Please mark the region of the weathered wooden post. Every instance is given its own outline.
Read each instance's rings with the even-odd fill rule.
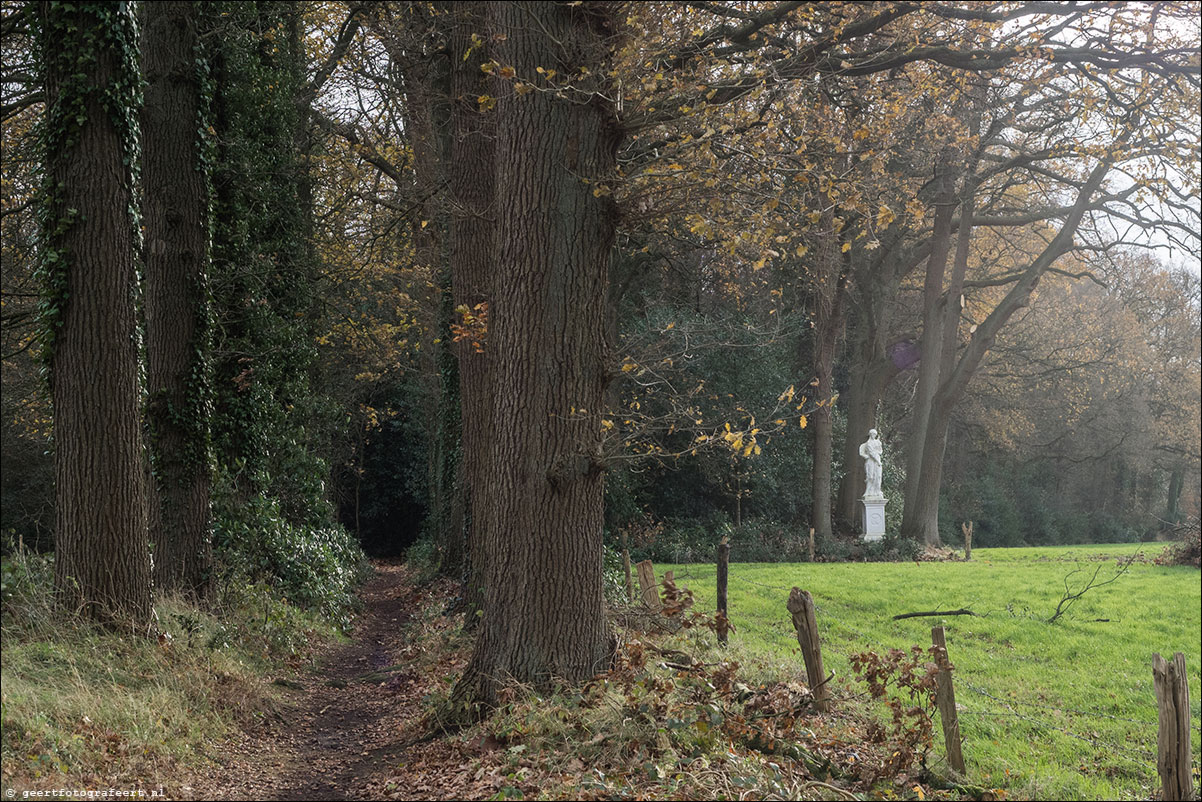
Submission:
[[[659,612],[662,608],[662,603],[660,599],[656,583],[653,565],[650,560],[644,560],[637,564],[636,568],[639,581],[642,602],[650,609]]]
[[[829,694],[823,665],[817,628],[815,608],[811,594],[794,586],[791,591],[787,604],[787,608],[791,615],[805,664],[808,683],[814,696],[816,709],[823,712],[829,709]]]
[[[962,531],[964,536],[965,548],[965,561],[971,561],[972,539],[974,523],[970,521],[966,523],[968,524],[962,523]]]
[[[815,530],[812,526],[809,530],[808,541],[808,559],[812,564],[815,560]]]
[[[936,664],[939,670],[936,679],[937,684],[936,701],[940,714],[949,764],[962,775],[967,774],[961,747],[961,738],[951,673],[953,668],[947,654],[944,628],[939,626],[932,628],[932,642],[936,649],[935,654]]]
[[[1166,660],[1158,653],[1153,654],[1153,675],[1158,708],[1158,744],[1157,767],[1162,786],[1162,800],[1192,800],[1194,796],[1191,772],[1190,713],[1186,667],[1183,653],[1177,652],[1171,661]]]
[[[628,603],[634,603],[634,593],[628,545],[628,532],[623,528],[621,532],[622,553],[626,592],[628,599]]]
[[[727,599],[729,556],[729,546],[727,537],[723,536],[718,547],[718,556],[716,572],[717,578],[717,610],[718,614],[716,632],[719,643],[724,646],[728,643],[728,624]]]

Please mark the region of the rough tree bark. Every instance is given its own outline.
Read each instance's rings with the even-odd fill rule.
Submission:
[[[452,120],[450,190],[452,202],[450,263],[455,308],[465,308],[479,318],[491,301],[494,250],[495,114],[479,103],[477,99],[490,94],[489,79],[480,66],[489,59],[484,2],[461,3],[452,37]],[[491,507],[487,493],[492,443],[492,379],[487,327],[478,346],[471,337],[462,337],[457,344],[460,387],[462,455],[468,517],[464,591],[468,627],[474,627],[483,608],[488,525]]]
[[[136,309],[136,229],[132,209],[137,123],[137,35],[132,9],[123,3],[41,3],[37,7],[46,95],[46,177],[44,276],[48,279],[51,394],[54,418],[56,589],[60,603],[101,621],[146,620],[150,611],[150,567],[146,511],[147,487],[141,426]]]
[[[489,4],[492,30],[505,33],[494,54],[497,62],[514,68],[517,79],[536,83],[538,66],[578,78],[569,93],[509,91],[500,99],[496,156],[496,235],[497,257],[489,336],[494,382],[493,454],[488,491],[492,515],[487,540],[485,605],[475,650],[455,693],[453,708],[478,714],[495,704],[500,684],[514,680],[543,686],[553,680],[583,681],[605,667],[611,658],[601,583],[603,477],[600,459],[600,412],[608,376],[604,350],[608,263],[614,238],[615,216],[609,196],[593,191],[613,176],[619,131],[609,95],[602,90],[612,43],[614,5],[606,3],[567,4],[541,2]]]
[[[146,84],[143,120],[143,201],[146,248],[145,300],[151,453],[157,495],[150,503],[150,537],[154,545],[154,580],[157,588],[203,598],[208,594],[212,557],[209,523],[210,481],[209,466],[209,303],[206,283],[208,256],[207,211],[208,197],[201,148],[202,102],[197,65],[198,19],[193,1],[148,3],[144,5],[143,64]]]

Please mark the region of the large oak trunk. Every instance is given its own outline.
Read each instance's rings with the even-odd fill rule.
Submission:
[[[150,505],[155,587],[203,598],[208,592],[212,558],[209,524],[209,424],[211,385],[209,370],[209,305],[206,283],[208,256],[207,189],[200,151],[201,94],[196,64],[197,12],[193,2],[160,2],[145,4],[144,73],[147,81],[143,133],[146,254],[145,301],[152,461],[158,494]]]
[[[493,395],[488,320],[494,265],[496,115],[477,99],[490,94],[489,81],[481,66],[489,58],[484,2],[460,3],[452,40],[452,129],[450,179],[452,206],[450,255],[454,304],[474,321],[456,343],[459,368],[463,473],[467,494],[468,523],[464,591],[469,627],[475,627],[484,605],[486,547],[491,506],[489,496]]]
[[[145,466],[141,426],[136,313],[135,225],[132,213],[135,124],[127,118],[119,129],[107,104],[133,115],[137,109],[125,106],[137,81],[133,13],[115,3],[41,4],[39,8],[48,107],[46,171],[49,184],[46,239],[47,273],[59,323],[54,327],[50,367],[55,449],[55,586],[63,606],[101,620],[146,619],[150,609],[150,563],[147,535]]]
[[[618,136],[610,102],[599,92],[608,56],[611,8],[604,4],[569,5],[549,3],[495,3],[488,8],[493,29],[507,35],[497,46],[497,62],[514,68],[519,79],[537,80],[536,67],[556,69],[560,75],[585,76],[564,98],[548,92],[513,93],[501,100],[497,142],[496,269],[489,338],[494,380],[493,452],[490,467],[485,606],[477,646],[456,695],[474,709],[494,705],[499,686],[508,681],[545,685],[554,680],[582,681],[607,666],[610,651],[601,584],[603,477],[599,458],[601,409],[607,374],[604,350],[607,267],[614,236],[614,217],[606,195],[593,191],[613,174]]]

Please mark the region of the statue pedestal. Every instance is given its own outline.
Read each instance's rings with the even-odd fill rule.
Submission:
[[[883,495],[879,497],[863,497],[862,502],[863,509],[862,511],[863,539],[867,542],[882,540],[885,533],[885,511],[886,499]]]

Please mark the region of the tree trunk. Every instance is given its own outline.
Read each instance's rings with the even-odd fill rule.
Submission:
[[[198,133],[204,126],[197,65],[198,19],[193,1],[146,3],[143,48],[146,80],[143,149],[144,220],[146,239],[145,303],[149,393],[148,415],[157,498],[152,499],[150,537],[154,545],[154,576],[157,589],[203,598],[208,594],[212,557],[209,523],[209,411],[211,404],[209,305],[206,283],[208,255],[207,207],[208,195]]]
[[[736,529],[740,528],[742,524],[742,476],[736,473],[735,481],[736,485],[735,495],[734,516],[734,525]],[[739,470],[736,467],[736,472]]]
[[[844,323],[844,301],[847,277],[846,262],[840,250],[841,238],[834,228],[834,213],[828,198],[824,196],[821,201],[827,208],[821,224],[827,229],[818,236],[820,241],[815,258],[820,273],[814,293],[812,360],[817,381],[814,391],[818,406],[810,416],[813,449],[811,484],[811,524],[819,537],[828,538],[832,535],[833,441],[833,373],[836,348]]]
[[[956,363],[962,295],[972,234],[975,186],[971,173],[976,164],[970,166],[960,204],[961,218],[951,276],[945,296],[940,336],[939,362],[936,380],[939,386],[932,400],[922,449],[920,472],[916,477],[910,521],[917,528],[925,545],[942,546],[938,523],[938,515],[943,463],[951,415],[956,402],[943,384],[951,376]]]
[[[457,69],[450,51],[454,10],[446,1],[403,6],[404,22],[393,19],[394,8],[381,4],[367,16],[368,25],[377,32],[388,51],[391,89],[402,100],[402,129],[412,153],[416,213],[408,216],[417,267],[432,276],[425,304],[434,341],[423,366],[432,377],[426,413],[430,446],[428,463],[429,507],[427,526],[438,548],[440,573],[459,574],[467,558],[465,549],[466,497],[461,466],[461,413],[459,368],[453,346],[451,325],[454,321],[453,274],[450,252],[450,209],[446,189],[451,167],[453,72]]]
[[[887,357],[882,355],[867,361],[854,360],[850,370],[850,380],[846,399],[847,431],[842,447],[844,472],[837,497],[835,515],[849,525],[854,525],[860,514],[858,503],[866,490],[863,462],[859,455],[859,446],[866,438],[869,430],[876,427],[876,408],[887,385],[898,372]]]
[[[478,340],[466,335],[457,342],[460,389],[462,464],[468,516],[464,594],[467,610],[467,626],[474,629],[483,608],[485,580],[485,547],[491,510],[488,493],[492,438],[492,382],[486,312],[491,298],[495,252],[494,243],[495,113],[482,107],[477,98],[490,94],[488,76],[479,68],[489,57],[484,3],[461,3],[452,38],[452,118],[450,188],[452,203],[451,232],[451,264],[454,307],[484,321],[484,328],[473,331]]]
[[[940,382],[941,350],[943,341],[940,302],[950,247],[953,215],[957,206],[949,163],[952,156],[945,151],[937,167],[935,180],[939,185],[934,198],[935,210],[931,252],[927,262],[923,299],[923,329],[920,344],[921,357],[907,457],[907,473],[905,487],[905,500],[901,536],[924,541],[927,528],[918,515],[917,505],[927,432],[931,419],[931,404]]]
[[[1170,473],[1170,481],[1167,493],[1165,520],[1169,525],[1176,525],[1181,519],[1180,504],[1181,495],[1184,489],[1184,477],[1185,471],[1183,465],[1176,465]]]
[[[891,305],[895,301],[901,281],[922,262],[929,245],[903,249],[904,229],[898,225],[888,230],[884,237],[885,246],[874,261],[861,263],[851,281],[857,296],[848,306],[857,313],[853,319],[854,345],[847,393],[843,398],[847,416],[847,425],[843,445],[844,473],[837,500],[837,515],[849,524],[854,524],[860,516],[859,502],[865,491],[865,477],[858,451],[870,428],[877,428],[876,410],[885,389],[906,365],[904,361],[897,361],[888,353],[886,344],[891,320]]]
[[[113,3],[42,3],[37,8],[47,97],[43,274],[47,282],[48,355],[54,420],[56,532],[55,586],[61,605],[102,621],[147,620],[150,612],[150,567],[146,511],[147,488],[141,427],[138,339],[135,304],[137,284],[135,250],[137,231],[133,217],[133,167],[137,162],[137,30],[129,5]]]
[[[911,501],[908,497],[903,524],[903,534],[938,545],[938,496],[948,425],[952,411],[962,398],[970,381],[994,343],[999,332],[1018,309],[1025,307],[1044,273],[1073,246],[1074,237],[1086,210],[1110,170],[1110,162],[1103,160],[1094,167],[1082,185],[1072,207],[1055,236],[1023,272],[1004,297],[976,328],[957,358],[948,357],[939,387],[931,402],[929,431],[924,431],[922,462],[918,475],[907,476],[907,488],[914,484],[915,498]],[[970,207],[962,218],[966,231],[962,236],[968,238],[973,214]],[[1115,151],[1119,153],[1134,129],[1129,129],[1119,137]]]
[[[612,5],[597,3],[574,5],[540,2],[490,4],[491,27],[507,35],[497,46],[497,61],[513,67],[519,80],[538,82],[538,66],[578,77],[572,95],[592,98],[587,103],[548,92],[511,93],[502,98],[498,125],[496,196],[506,201],[496,208],[498,250],[489,340],[495,375],[506,379],[494,385],[493,458],[490,465],[489,502],[493,510],[487,543],[485,608],[474,653],[455,693],[456,707],[477,712],[495,705],[500,684],[514,681],[544,686],[554,679],[579,683],[608,666],[611,648],[603,611],[602,574],[603,475],[600,460],[600,414],[608,375],[604,345],[608,266],[616,219],[609,197],[593,190],[613,176],[619,133],[604,83],[612,41]]]

